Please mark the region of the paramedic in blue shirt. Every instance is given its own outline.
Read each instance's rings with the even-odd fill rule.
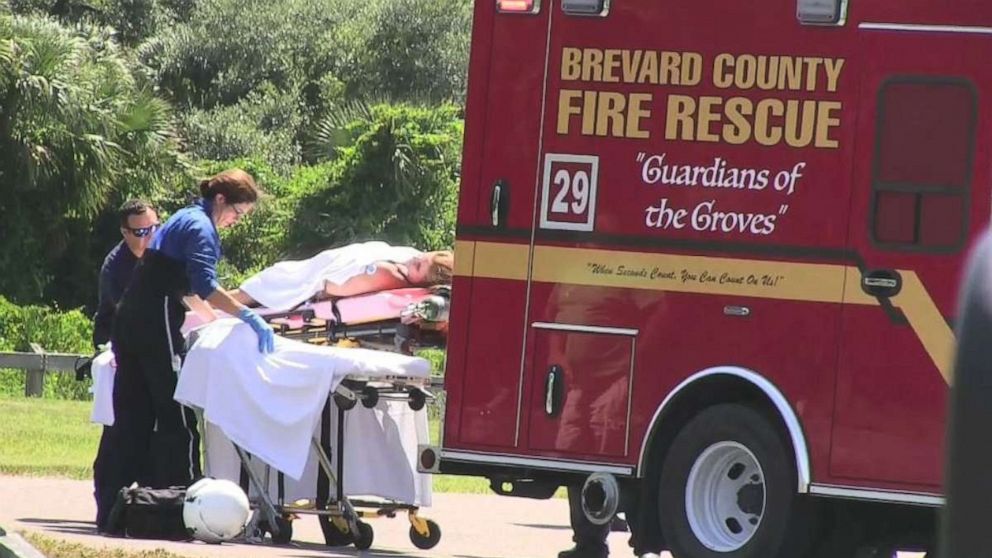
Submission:
[[[149,202],[139,199],[132,199],[124,203],[118,210],[122,240],[112,248],[105,258],[100,271],[98,305],[94,320],[93,343],[95,350],[109,342],[116,308],[130,279],[135,266],[149,245],[160,223],[156,210]]]
[[[235,224],[243,215],[252,211],[260,194],[252,176],[239,169],[230,169],[200,183],[201,199],[173,215],[161,228],[139,263],[119,305],[113,326],[112,345],[117,365],[113,394],[115,421],[119,429],[112,453],[115,462],[109,467],[106,486],[111,487],[110,498],[100,500],[100,505],[113,505],[113,494],[137,480],[141,464],[148,459],[152,435],[155,430],[156,455],[165,456],[156,465],[159,487],[188,486],[202,475],[199,462],[199,437],[193,412],[177,403],[173,398],[184,351],[184,340],[180,331],[185,315],[182,299],[191,294],[198,295],[213,307],[237,316],[254,330],[262,353],[272,352],[274,342],[274,331],[252,310],[233,299],[218,282],[216,267],[222,255],[218,230]]]

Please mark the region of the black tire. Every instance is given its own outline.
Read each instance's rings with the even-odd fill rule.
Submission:
[[[660,526],[674,558],[796,558],[802,555],[812,535],[809,502],[797,494],[797,475],[791,450],[768,418],[750,407],[740,404],[719,404],[704,410],[690,420],[673,440],[662,466],[658,492]],[[693,505],[702,508],[693,512],[698,531],[711,545],[705,545],[688,519],[687,484],[697,461],[700,469],[694,478]],[[715,487],[711,491],[731,495],[721,499],[703,496],[706,487]],[[706,483],[704,471],[712,471]],[[742,483],[742,487],[736,490],[732,487]]]
[[[282,516],[276,516],[276,523],[279,529],[279,535],[275,535],[267,520],[262,519],[258,523],[257,528],[261,536],[269,534],[274,544],[288,544],[292,539],[293,529],[291,520]]]
[[[327,515],[319,515],[318,519],[325,541],[325,545],[331,547],[338,547],[347,546],[352,543],[352,538],[349,533],[341,531]]]
[[[354,408],[357,403],[357,399],[351,399],[342,395],[338,393],[334,393],[333,397],[336,405],[340,408],[346,411]]]
[[[293,533],[292,521],[284,517],[276,517],[276,524],[279,530],[279,535],[272,534],[272,541],[276,544],[287,544],[291,542]],[[268,532],[272,533],[271,528]]]
[[[427,536],[423,536],[413,525],[410,526],[409,535],[411,542],[419,549],[427,550],[432,548],[438,544],[441,538],[441,530],[437,523],[430,519],[426,519],[428,530]]]
[[[409,391],[409,397],[408,404],[411,409],[415,411],[418,411],[424,408],[426,404],[426,395],[421,391],[417,389]]]
[[[371,386],[366,386],[361,393],[362,403],[364,407],[370,409],[376,407],[380,398],[378,389]]]
[[[360,521],[357,522],[358,532],[354,534],[354,546],[359,550],[367,550],[372,546],[374,539],[374,532],[372,526],[366,523]]]

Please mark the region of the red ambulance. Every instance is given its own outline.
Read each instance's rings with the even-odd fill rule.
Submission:
[[[932,512],[942,504],[942,460],[957,288],[969,243],[989,221],[992,177],[992,4],[985,0],[694,0],[686,3],[637,0],[477,0],[475,5],[446,385],[447,401],[441,445],[421,453],[422,466],[445,473],[487,476],[500,494],[546,497],[561,484],[582,484],[587,517],[602,522],[633,496],[640,498],[648,525],[679,558],[741,556],[793,558],[783,541],[795,532],[824,532],[825,514],[808,511],[836,501],[877,503],[879,512],[858,520],[868,538],[874,519],[914,510]]]

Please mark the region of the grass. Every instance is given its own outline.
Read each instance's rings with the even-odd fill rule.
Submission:
[[[47,558],[182,558],[181,556],[161,549],[146,551],[131,551],[120,549],[90,547],[75,543],[66,542],[36,533],[26,532],[21,534],[25,539]]]
[[[0,426],[0,473],[39,476],[57,476],[78,479],[90,479],[92,472],[92,461],[95,456],[102,427],[89,422],[91,403],[76,401],[2,396],[0,400]]]
[[[39,399],[0,395],[0,473],[30,476],[53,476],[87,480],[92,478],[92,463],[96,454],[102,427],[89,422],[92,402],[51,399]],[[436,492],[485,493],[489,492],[487,479],[442,475],[435,475],[433,485]],[[440,424],[435,420],[431,420],[431,440],[436,443]]]

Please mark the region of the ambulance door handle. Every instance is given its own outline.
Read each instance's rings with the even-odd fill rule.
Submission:
[[[509,190],[508,186],[505,181],[500,179],[495,182],[492,188],[490,203],[491,220],[493,228],[502,228],[504,225],[506,210],[508,206]]]
[[[563,401],[564,389],[564,372],[560,365],[552,365],[548,371],[545,384],[545,412],[547,416],[554,417],[560,414]]]
[[[900,292],[902,284],[901,276],[897,271],[889,269],[876,269],[863,272],[861,284],[862,290],[867,294],[874,297],[891,297],[895,296]]]

